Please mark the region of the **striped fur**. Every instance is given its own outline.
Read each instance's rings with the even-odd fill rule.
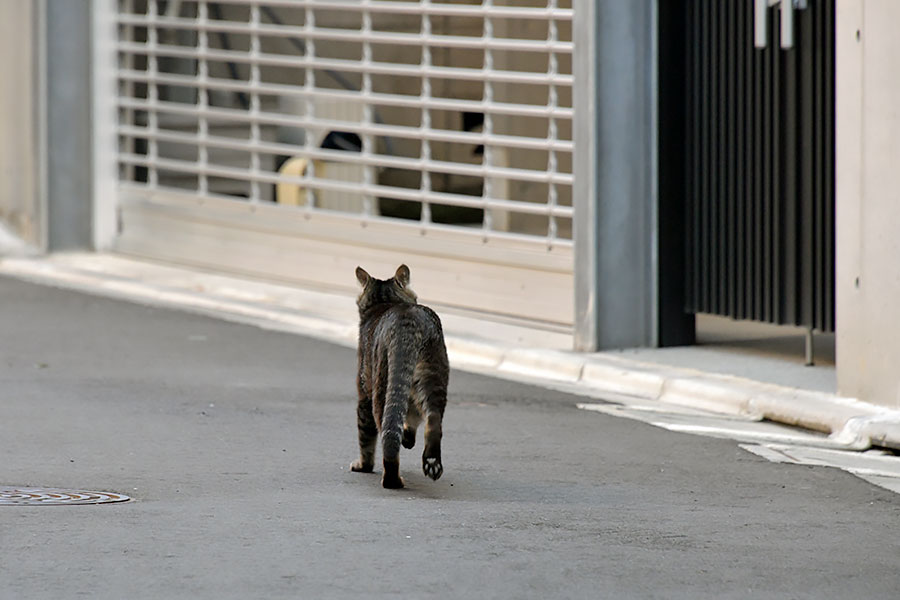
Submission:
[[[356,274],[362,289],[357,301],[360,317],[357,384],[359,399],[357,410],[360,458],[351,465],[353,471],[373,472],[376,446],[380,432],[384,470],[382,482],[385,488],[402,488],[403,482],[399,475],[399,451],[401,445],[410,449],[414,446],[417,425],[424,420],[425,424],[423,472],[432,479],[437,480],[443,472],[440,451],[443,413],[446,405],[449,368],[440,319],[431,309],[417,303],[417,297],[409,286],[409,268],[402,264],[391,279],[378,281],[358,266]]]

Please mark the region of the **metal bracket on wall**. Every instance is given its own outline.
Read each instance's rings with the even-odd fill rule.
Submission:
[[[778,5],[781,13],[780,28],[780,44],[782,49],[789,49],[794,47],[794,28],[793,11],[808,9],[808,0],[754,0],[754,46],[761,49],[766,47],[768,43],[767,20],[767,13],[769,8]]]

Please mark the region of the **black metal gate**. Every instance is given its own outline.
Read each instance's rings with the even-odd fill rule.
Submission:
[[[682,31],[684,146],[683,196],[687,210],[684,223],[686,272],[685,293],[687,311],[772,323],[798,325],[823,331],[834,331],[834,0],[807,0],[807,8],[795,11],[795,46],[785,50],[778,45],[779,11],[768,10],[769,43],[765,49],[754,48],[754,3],[748,0],[683,0]]]

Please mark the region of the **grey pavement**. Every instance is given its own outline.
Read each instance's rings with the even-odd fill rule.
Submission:
[[[0,485],[27,485],[111,491],[132,495],[134,502],[93,506],[0,506],[0,598],[896,598],[900,583],[900,497],[837,469],[772,463],[740,448],[736,442],[671,432],[641,422],[576,409],[577,396],[454,370],[444,430],[444,477],[433,483],[419,472],[418,448],[400,455],[406,490],[382,490],[378,476],[350,473],[348,465],[355,456],[355,351],[325,342],[184,313],[119,302],[0,278],[0,436]]]

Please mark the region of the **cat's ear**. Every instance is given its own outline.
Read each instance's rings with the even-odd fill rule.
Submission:
[[[401,264],[398,268],[393,278],[399,283],[401,287],[407,287],[409,283],[410,279],[410,270],[405,264]]]
[[[356,269],[356,277],[359,283],[363,287],[365,287],[371,279],[371,277],[363,268],[358,266]]]

